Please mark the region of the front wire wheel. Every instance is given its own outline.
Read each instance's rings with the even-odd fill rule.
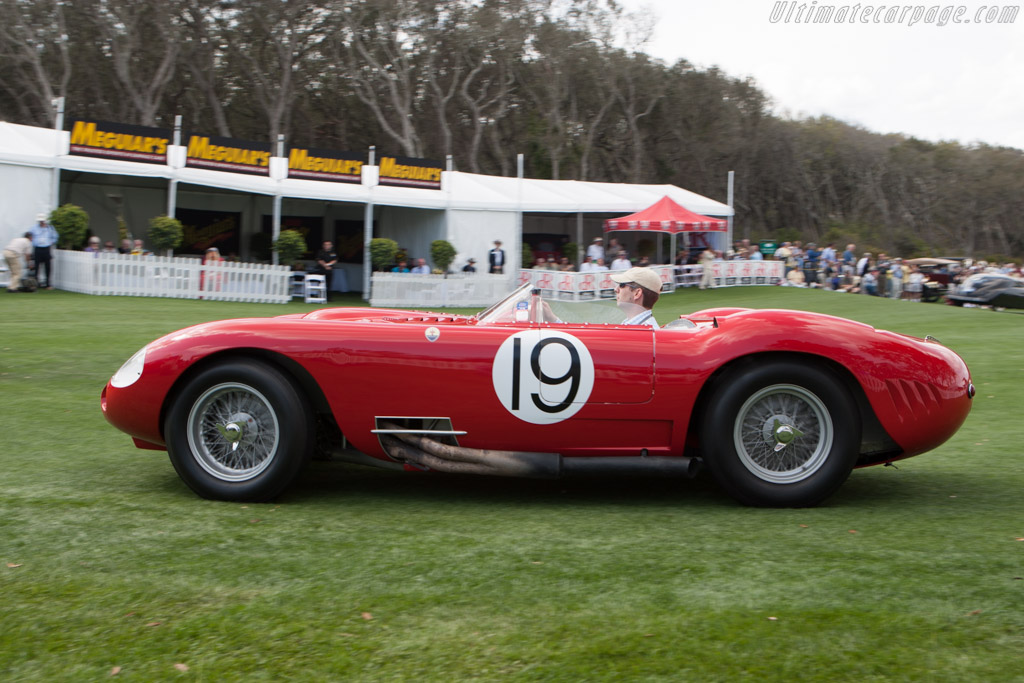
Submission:
[[[254,360],[236,359],[210,365],[188,381],[170,402],[164,429],[169,456],[178,474],[193,491],[206,498],[225,500],[265,501],[278,495],[288,486],[309,458],[314,441],[315,423],[308,403],[288,376],[272,365]]]
[[[813,475],[826,461],[833,444],[834,432],[831,417],[822,400],[804,388],[789,383],[766,387],[749,398],[740,409],[735,425],[733,436],[738,457],[744,466],[762,480],[778,484],[789,484],[801,481]]]
[[[816,505],[834,493],[850,474],[858,456],[861,436],[861,423],[856,403],[840,377],[821,363],[773,360],[736,368],[720,377],[709,398],[701,439],[706,464],[718,482],[734,497],[745,504],[757,506],[801,507]]]
[[[248,480],[258,475],[272,463],[280,442],[280,428],[276,414],[266,397],[251,386],[238,383],[225,383],[209,388],[196,402],[188,416],[187,431],[190,449],[201,467],[212,476],[224,481],[236,482]]]

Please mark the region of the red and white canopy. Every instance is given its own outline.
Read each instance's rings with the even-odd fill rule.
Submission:
[[[609,219],[604,222],[604,231],[651,231],[666,232],[674,234],[684,232],[727,232],[727,220],[712,218],[692,212],[678,204],[666,195],[653,205],[639,212],[619,218]]]

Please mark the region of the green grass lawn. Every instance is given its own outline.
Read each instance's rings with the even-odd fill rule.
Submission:
[[[793,681],[1024,681],[1024,425],[1024,315],[766,286],[666,295],[655,309],[660,322],[709,306],[783,307],[826,312],[917,336],[932,334],[966,358],[979,391],[973,412],[959,434],[940,449],[887,468],[858,469],[838,494],[818,509],[755,510],[737,505],[710,481],[543,482],[393,473],[318,461],[274,504],[230,504],[197,499],[176,476],[165,453],[138,450],[100,416],[99,393],[107,378],[143,344],[168,331],[210,319],[291,313],[316,308],[295,302],[285,306],[73,295],[62,291],[0,297],[0,680],[149,680]]]

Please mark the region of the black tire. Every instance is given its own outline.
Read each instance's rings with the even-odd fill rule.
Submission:
[[[804,507],[816,505],[834,493],[848,477],[858,457],[861,435],[861,423],[856,403],[840,378],[822,364],[791,361],[768,361],[760,365],[747,365],[723,376],[710,396],[701,439],[705,463],[721,486],[735,498],[746,505],[769,507]]]
[[[203,369],[175,396],[165,421],[165,438],[171,462],[181,478],[191,489],[204,498],[232,501],[264,501],[274,498],[290,484],[308,459],[313,446],[315,423],[308,404],[292,382],[279,370],[267,364],[250,360],[233,360]]]

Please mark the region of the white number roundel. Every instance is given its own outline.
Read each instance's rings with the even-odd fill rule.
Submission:
[[[498,349],[492,368],[492,383],[497,396],[504,407],[518,419],[534,424],[553,424],[571,417],[583,407],[591,394],[594,382],[594,364],[588,349],[578,338],[564,332],[552,330],[530,330],[516,333],[507,338]]]

